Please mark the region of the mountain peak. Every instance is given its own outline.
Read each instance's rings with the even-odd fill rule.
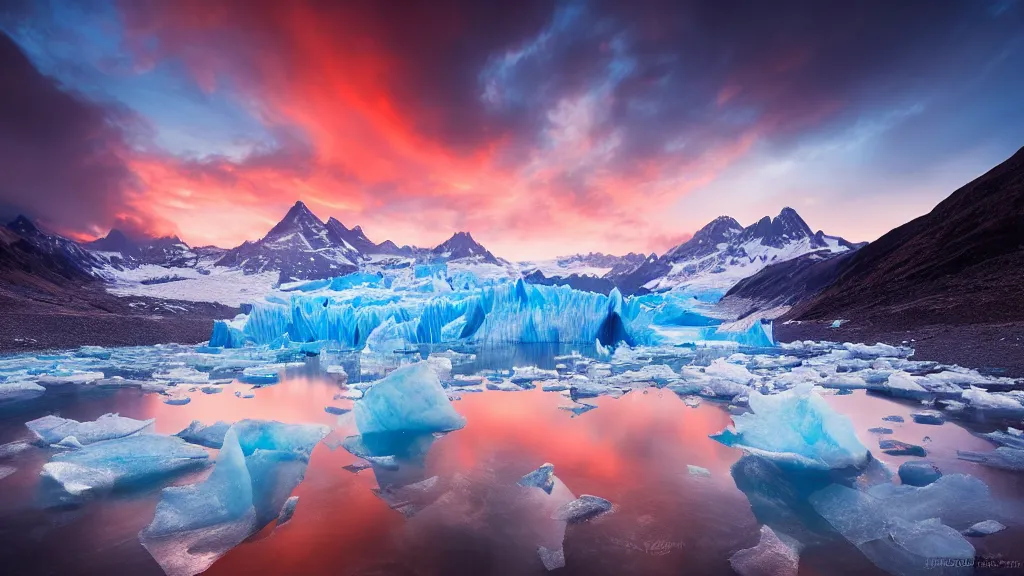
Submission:
[[[486,262],[497,263],[497,259],[485,248],[474,240],[469,232],[459,231],[454,234],[446,241],[433,249],[432,253],[440,255],[445,253],[449,259],[455,259],[473,257],[480,257]]]
[[[37,233],[38,229],[30,219],[23,215],[18,215],[15,219],[8,224],[7,228],[16,232],[21,235]]]

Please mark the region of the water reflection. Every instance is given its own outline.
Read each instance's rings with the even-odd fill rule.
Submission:
[[[326,405],[346,407],[352,403],[333,399],[346,385],[313,366],[290,369],[279,385],[258,388],[251,400],[234,396],[253,387],[233,382],[220,394],[193,393],[188,406],[168,406],[155,395],[128,390],[58,397],[26,411],[0,413],[0,443],[25,436],[24,422],[48,412],[87,421],[109,411],[133,418],[156,418],[157,432],[176,433],[195,419],[208,423],[254,418],[329,425],[336,431],[313,451],[304,479],[292,492],[300,498],[293,520],[278,530],[271,525],[218,560],[207,574],[544,574],[536,548],[564,545],[567,574],[731,574],[729,555],[757,543],[759,524],[766,523],[806,543],[800,571],[813,574],[879,573],[856,548],[829,534],[831,529],[807,504],[808,495],[830,483],[855,480],[821,475],[794,475],[761,458],[746,456],[707,438],[731,423],[724,406],[707,401],[692,409],[667,390],[634,391],[618,399],[603,397],[586,400],[599,407],[576,418],[560,408],[569,401],[560,394],[540,391],[464,393],[454,408],[468,419],[464,429],[444,435],[380,434],[357,436],[349,415],[337,416],[324,412]],[[0,496],[0,564],[15,574],[162,574],[159,567],[139,544],[137,532],[151,521],[159,493],[154,487],[69,509],[44,509],[34,497],[46,452],[35,450],[19,462],[19,471],[4,481]],[[851,417],[863,443],[892,468],[910,458],[878,455],[876,436],[866,432],[888,414],[905,415],[908,423],[893,426],[897,438],[914,443],[930,435],[929,456],[947,472],[964,471],[984,478],[996,493],[1018,497],[1024,490],[1019,477],[955,460],[955,449],[986,449],[986,443],[957,425],[923,426],[910,422],[909,413],[919,407],[857,393],[826,398],[830,404]],[[550,511],[570,495],[595,494],[615,503],[615,511],[594,521],[566,527],[550,519]],[[479,356],[473,364],[455,367],[458,373],[531,364],[553,369],[559,349]],[[551,497],[519,487],[516,481],[545,462],[551,462],[564,490]],[[1007,551],[1021,532],[1009,530],[978,543],[979,553]],[[343,467],[361,463],[366,457],[372,468],[354,474]],[[690,475],[687,464],[709,469],[709,477]],[[196,482],[195,474],[174,482]]]

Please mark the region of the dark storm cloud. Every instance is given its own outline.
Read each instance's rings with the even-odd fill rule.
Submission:
[[[52,79],[39,73],[26,56],[10,37],[0,32],[0,183],[0,208],[5,218],[21,212],[59,231],[82,232],[92,227],[103,228],[110,225],[117,214],[129,211],[124,198],[133,184],[133,175],[122,159],[125,126],[135,121],[132,115],[119,107],[96,104],[65,90]],[[144,225],[150,223],[147,218],[135,217]]]

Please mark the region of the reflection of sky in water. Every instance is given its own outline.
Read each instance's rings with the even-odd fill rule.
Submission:
[[[464,479],[463,492],[407,520],[370,491],[379,485],[371,469],[354,476],[341,467],[361,461],[341,448],[327,447],[347,434],[344,426],[315,449],[304,481],[294,492],[301,498],[293,521],[277,532],[272,525],[216,562],[207,574],[513,574],[545,572],[535,554],[534,534],[549,529],[536,511],[516,500],[509,489],[522,475],[549,461],[572,494],[597,494],[615,503],[616,512],[589,523],[568,526],[565,538],[566,574],[632,574],[731,573],[727,560],[734,551],[756,544],[758,525],[745,495],[737,489],[729,468],[742,454],[707,438],[731,422],[723,407],[707,401],[693,410],[667,390],[636,391],[619,398],[589,399],[600,407],[576,419],[557,407],[569,402],[559,394],[537,391],[464,393],[454,407],[469,420],[465,428],[433,441],[420,468],[401,470],[402,482],[438,476],[448,485],[453,477]],[[138,543],[137,532],[152,519],[158,490],[122,495],[73,510],[38,511],[36,488],[45,453],[38,451],[18,464],[20,471],[4,481],[0,496],[0,560],[7,573],[111,574],[160,574],[160,569]],[[195,418],[205,422],[258,418],[339,426],[339,418],[323,411],[325,406],[350,406],[350,401],[332,399],[340,387],[335,381],[299,369],[279,384],[257,390],[255,399],[238,399],[233,393],[250,387],[234,383],[215,396],[194,392],[189,406],[164,405],[160,396],[128,390],[56,399],[49,410],[84,421],[112,411],[134,418],[157,418],[157,432],[175,433]],[[894,438],[919,445],[927,434],[930,457],[946,472],[963,471],[983,477],[997,495],[1019,497],[1024,491],[1021,477],[956,460],[956,449],[989,450],[989,444],[956,425],[928,426],[912,423],[909,413],[919,407],[860,393],[826,397],[831,405],[850,416],[863,443],[893,468],[909,458],[880,455],[871,427],[884,425],[894,429]],[[835,542],[805,550],[800,569],[812,574],[877,573],[876,569],[848,544]],[[0,442],[26,436],[22,423],[43,413],[0,413]],[[1020,531],[1014,529],[974,542],[979,554],[1007,552]],[[710,478],[689,476],[687,463],[710,469]],[[882,423],[882,415],[901,414],[907,423]],[[479,368],[498,368],[502,361],[485,361]]]

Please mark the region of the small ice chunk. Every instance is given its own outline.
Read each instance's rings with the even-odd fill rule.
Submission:
[[[512,383],[519,384],[538,380],[557,379],[559,375],[556,370],[548,370],[533,366],[523,366],[519,367],[513,367],[513,374],[510,380]]]
[[[296,508],[299,496],[290,496],[285,502],[277,518],[277,526],[281,526],[291,520]]]
[[[361,434],[380,432],[443,432],[457,430],[465,426],[466,420],[453,407],[433,370],[424,361],[401,367],[373,385],[366,393],[364,398],[356,403],[354,409],[356,424]]]
[[[867,430],[871,433],[886,435],[887,434],[893,434],[893,429],[885,427],[874,427]]]
[[[250,399],[255,398],[255,395],[252,391],[248,392],[236,391],[235,396],[242,399]]]
[[[737,447],[780,463],[815,469],[835,469],[862,465],[867,462],[869,451],[860,443],[850,420],[832,409],[821,396],[812,391],[812,384],[803,383],[790,390],[773,395],[764,395],[752,390],[748,401],[752,412],[733,416],[734,430],[729,429],[711,437],[726,445]]]
[[[693,465],[687,465],[689,474],[693,476],[710,476],[711,472],[707,469],[699,466]]]
[[[612,509],[612,503],[605,499],[595,496],[584,494],[578,498],[561,506],[552,514],[551,519],[564,521],[570,524],[582,522],[606,513]]]
[[[178,437],[150,434],[138,434],[89,444],[80,449],[56,454],[43,467],[41,475],[57,482],[70,494],[76,496],[130,486],[169,476],[179,472],[205,465],[209,456],[205,449],[188,443]]]
[[[66,437],[73,436],[83,445],[101,441],[124,437],[145,432],[152,431],[156,419],[142,420],[121,417],[117,414],[108,413],[101,416],[92,422],[80,422],[51,415],[44,416],[26,423],[26,425],[43,444],[57,444]]]
[[[923,411],[913,412],[911,415],[914,421],[919,424],[934,425],[942,425],[945,421],[945,417],[941,412],[934,410],[925,410]]]
[[[566,391],[570,389],[570,385],[568,383],[561,381],[554,380],[552,381],[547,381],[541,385],[542,391],[547,392],[557,392]]]
[[[993,452],[958,451],[958,458],[996,468],[1013,471],[1024,471],[1024,450],[1020,450],[1004,446],[996,448]]]
[[[338,415],[342,415],[347,413],[351,411],[351,409],[332,406],[326,406],[324,410],[329,414]]]
[[[169,396],[164,399],[163,403],[174,406],[181,406],[186,405],[190,402],[191,398],[188,396]]]
[[[886,454],[897,456],[913,456],[922,457],[926,456],[926,452],[924,448],[920,446],[907,443],[898,440],[888,439],[880,439],[879,444],[879,448]]]
[[[223,391],[223,387],[219,386],[204,386],[199,389],[205,394],[218,394]]]
[[[518,485],[525,487],[536,487],[541,489],[550,495],[554,485],[554,481],[553,477],[554,469],[554,465],[550,463],[545,463],[536,470],[524,476],[519,480]]]
[[[898,415],[889,415],[891,416],[886,416],[881,419],[884,421],[899,423],[903,423],[905,421],[903,417]]]
[[[372,467],[372,465],[368,463],[356,463],[343,466],[343,469],[357,475],[361,471]]]
[[[922,398],[930,396],[930,392],[918,383],[919,378],[902,371],[897,371],[889,375],[887,380],[878,390],[895,397],[912,398]]]
[[[769,526],[763,525],[760,531],[760,541],[755,547],[741,550],[732,555],[729,560],[730,564],[735,571],[742,576],[794,576],[798,575],[799,557],[799,552],[781,540]]]
[[[214,424],[208,426],[204,425],[198,420],[193,420],[188,427],[177,433],[176,435],[188,442],[211,448],[219,449],[223,445],[224,437],[231,425],[223,421],[219,421]]]
[[[1019,430],[1017,434],[1012,433],[1016,429],[1010,427],[1006,433],[998,430],[986,434],[982,434],[983,437],[997,444],[1018,449],[1024,449],[1024,439],[1019,434]]]
[[[355,400],[361,399],[364,395],[363,391],[356,388],[348,388],[334,395],[333,399],[338,400],[342,399]]]
[[[328,365],[325,370],[326,373],[335,375],[340,377],[347,378],[348,375],[343,366],[339,365]]]
[[[486,388],[489,390],[507,392],[520,392],[525,389],[519,385],[513,383],[509,380],[503,380],[496,382],[489,379],[486,384]],[[524,385],[529,385],[529,382],[524,382]]]
[[[41,396],[46,392],[46,388],[33,382],[25,381],[16,381],[14,382],[0,382],[0,405],[30,400]]]
[[[565,561],[564,548],[559,548],[555,550],[551,550],[543,546],[538,546],[538,555],[546,570],[549,571],[565,567]]]
[[[434,372],[438,379],[443,382],[450,381],[453,367],[451,359],[443,356],[431,355],[425,361]]]
[[[78,449],[83,448],[83,444],[77,440],[74,436],[67,436],[59,442],[55,444],[51,445],[51,447],[59,449]]]
[[[909,461],[899,465],[898,474],[903,485],[906,485],[919,487],[928,485],[939,479],[942,475],[941,471],[931,462],[923,461]]]
[[[999,522],[994,520],[986,520],[975,524],[963,532],[964,535],[970,537],[981,537],[990,535],[1004,530],[1006,526]]]
[[[698,396],[686,396],[682,398],[685,405],[691,408],[697,408],[701,402],[701,398]]]
[[[15,473],[17,469],[13,467],[0,465],[0,481],[7,477]]]

